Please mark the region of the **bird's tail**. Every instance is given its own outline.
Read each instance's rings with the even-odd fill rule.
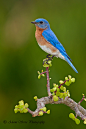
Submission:
[[[77,74],[78,72],[74,66],[68,58],[69,57],[65,56],[65,60],[73,69]]]

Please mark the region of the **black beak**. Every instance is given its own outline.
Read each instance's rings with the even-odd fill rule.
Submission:
[[[38,23],[34,21],[30,22],[33,24],[37,24]]]

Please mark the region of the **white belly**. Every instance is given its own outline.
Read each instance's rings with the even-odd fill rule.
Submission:
[[[58,49],[57,50],[56,52],[52,52],[50,48],[49,48],[44,45],[43,46],[38,44],[42,50],[49,54],[56,56],[58,59],[58,57],[65,60],[64,56],[62,55]]]

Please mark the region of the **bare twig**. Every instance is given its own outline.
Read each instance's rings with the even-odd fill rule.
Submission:
[[[49,70],[48,69],[50,68],[46,67],[46,71],[47,81],[47,88],[48,96],[51,96],[50,89],[50,83],[49,74]]]
[[[82,99],[77,103],[79,104],[83,101],[85,97],[83,93],[83,95]]]

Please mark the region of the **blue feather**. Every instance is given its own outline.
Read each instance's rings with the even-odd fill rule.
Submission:
[[[67,54],[63,46],[59,41],[54,33],[51,29],[47,29],[45,30],[44,30],[42,34],[45,39],[55,47],[60,51],[62,55],[66,55],[68,58],[68,59],[72,61],[71,59]]]
[[[53,31],[49,28],[45,30],[44,30],[42,34],[45,39],[55,47],[56,47],[65,58],[65,60],[73,69],[77,74],[78,72],[74,66],[71,62],[72,60],[71,59],[67,54],[64,48],[57,38]]]
[[[65,60],[72,68],[77,74],[78,72],[74,66],[69,59],[65,56]]]

